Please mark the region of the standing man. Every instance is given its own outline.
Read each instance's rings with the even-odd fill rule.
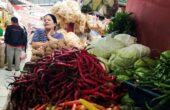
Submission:
[[[20,70],[19,66],[20,68],[20,56],[21,52],[24,48],[27,43],[27,37],[24,32],[24,30],[20,27],[18,23],[18,19],[16,17],[12,17],[11,20],[12,25],[7,26],[5,33],[5,42],[7,47],[7,51],[6,56],[7,54],[7,58],[8,68],[7,66],[6,70],[11,71],[12,71],[12,66],[14,55],[15,57],[15,71],[19,71]]]

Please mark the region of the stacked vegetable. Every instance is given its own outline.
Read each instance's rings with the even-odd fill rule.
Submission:
[[[81,13],[80,7],[78,3],[78,2],[71,0],[66,0],[64,1],[60,1],[58,2],[52,7],[51,12],[56,16],[60,26],[60,28],[65,29],[67,29],[71,22],[72,25],[73,23],[74,32],[79,35],[85,33],[90,31],[88,30],[94,30],[101,34],[102,36],[105,32],[105,27],[108,22],[104,20],[103,21],[99,20],[96,16],[89,15],[87,14]],[[93,0],[95,1],[97,0]]]
[[[135,19],[131,16],[133,14],[124,12],[120,12],[116,14],[115,17],[112,18],[110,23],[108,24],[106,29],[107,31],[107,33],[111,33],[114,32],[118,34],[122,34],[123,33],[128,34],[134,36],[136,36],[136,23]]]
[[[11,101],[13,104],[13,108],[19,110],[19,109],[24,110],[35,107],[38,104],[43,104],[47,103],[58,104],[65,101],[71,100],[75,100],[81,98],[106,106],[110,105],[115,102],[123,96],[124,90],[120,83],[117,82],[115,76],[109,76],[102,66],[100,65],[100,61],[94,56],[90,54],[84,49],[80,50],[76,48],[70,49],[66,49],[62,48],[64,49],[55,50],[53,53],[46,56],[39,60],[35,64],[33,73],[23,74],[19,77],[15,77],[15,82],[11,83],[12,87]]]
[[[34,106],[33,110],[143,110],[139,108],[135,108],[137,109],[133,108],[135,109],[131,108],[133,107],[129,108],[124,106],[114,105],[110,106],[112,107],[107,108],[103,106],[99,105],[95,103],[90,102],[84,99],[78,99],[80,100],[66,101],[57,105],[45,104],[42,105],[38,104],[35,108]]]
[[[82,7],[81,11],[85,13],[92,13],[93,11],[98,12],[101,16],[105,16],[105,17],[109,18],[115,14],[118,8],[118,0],[83,0]]]
[[[126,34],[120,34],[116,35],[111,35],[106,37],[90,43],[90,44],[87,48],[89,49],[88,52],[97,56],[97,58],[101,60],[108,71],[112,75],[117,75],[118,79],[123,80],[121,79],[126,80],[130,78],[128,77],[133,77],[134,69],[133,64],[139,59],[144,57],[148,57],[150,54],[150,48],[141,44],[137,44],[136,42],[137,40],[136,38]]]
[[[153,89],[157,89],[161,91],[159,92],[165,93],[169,91],[169,87],[170,83],[169,84],[170,76],[170,51],[168,50],[169,51],[162,52],[159,59],[157,60],[157,64],[153,66],[151,62],[151,64],[149,64],[152,68],[148,69],[151,71],[147,71],[145,67],[144,71],[142,76],[138,75],[137,80],[137,82],[143,86],[149,86],[153,88]]]
[[[160,94],[160,96],[155,98],[150,101],[153,103],[158,103],[151,109],[150,107],[150,110],[161,110],[161,106],[162,107],[167,103],[169,103],[170,99],[170,92],[169,94],[170,86],[170,50],[169,50],[162,52],[159,59],[158,58],[157,62],[155,66],[151,65],[154,63],[149,63],[150,67],[149,71],[145,68],[141,70],[144,70],[139,72],[141,73],[137,75],[136,79],[136,83],[143,87],[148,88],[148,89],[156,92]]]

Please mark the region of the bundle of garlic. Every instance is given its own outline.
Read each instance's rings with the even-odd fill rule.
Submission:
[[[58,2],[52,7],[51,11],[57,18],[59,24],[61,29],[67,29],[69,24],[72,23],[74,23],[74,32],[77,34],[82,34],[89,31],[90,30],[94,30],[101,34],[102,35],[104,34],[105,30],[106,23],[102,21],[101,21],[95,16],[90,15],[81,13],[80,7],[78,2],[77,2],[73,0],[64,0],[66,1]]]
[[[79,14],[81,14],[80,6],[79,5],[76,1],[70,0],[65,0],[67,1],[62,1],[58,2],[52,7],[51,12],[55,15],[60,18],[64,18],[66,22],[66,23],[77,22],[77,21],[79,18]]]
[[[94,30],[102,35],[105,33],[105,27],[107,23],[108,22],[102,21],[101,21],[95,16],[90,15],[86,15],[87,23],[88,28],[92,30]]]
[[[61,28],[58,32],[62,33],[64,35],[64,39],[67,47],[70,48],[71,47],[84,48],[86,45],[87,47],[87,40],[83,38],[81,38],[78,36],[73,32],[68,32],[67,34],[66,30],[62,29]]]

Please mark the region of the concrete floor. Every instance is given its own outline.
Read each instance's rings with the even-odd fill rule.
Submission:
[[[10,87],[8,86],[10,82],[13,82],[13,78],[11,78],[15,75],[16,76],[20,75],[20,72],[15,72],[14,70],[10,72],[5,70],[6,69],[0,69],[0,110],[3,110],[3,108],[5,105],[7,101],[7,97],[10,91]]]
[[[13,81],[12,75],[13,76],[18,76],[22,73],[18,71],[19,72],[15,72],[14,68],[13,71],[6,71],[5,69],[6,67],[2,68],[0,68],[0,110],[5,110],[3,109],[5,105],[7,102],[7,97],[10,92],[10,88],[8,87],[9,83]],[[31,57],[31,46],[28,46],[27,53],[26,51],[27,57],[24,61],[21,62],[20,68],[22,71],[26,62],[30,61]]]

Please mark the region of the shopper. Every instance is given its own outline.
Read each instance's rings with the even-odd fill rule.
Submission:
[[[18,71],[20,70],[20,56],[21,52],[24,48],[27,43],[27,37],[24,32],[24,30],[20,27],[18,23],[18,19],[16,17],[12,17],[11,20],[12,25],[7,26],[5,33],[5,42],[7,47],[5,48],[7,48],[6,52],[7,50],[6,56],[7,54],[7,58],[8,68],[7,66],[6,70],[11,71],[12,71],[12,66],[14,55],[15,57],[15,70]]]
[[[62,39],[63,37],[63,35],[62,34],[57,32],[57,20],[55,16],[51,14],[48,14],[44,16],[43,21],[44,29],[37,29],[34,33],[32,40],[32,47],[34,48],[38,48],[44,46],[46,46],[48,40],[49,41],[57,41],[57,39]]]

